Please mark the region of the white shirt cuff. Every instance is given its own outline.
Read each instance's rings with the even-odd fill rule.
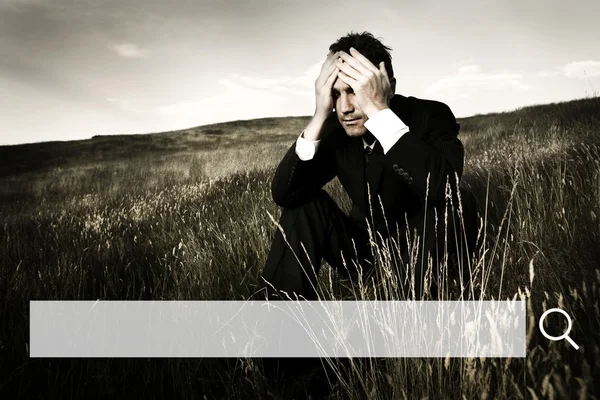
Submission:
[[[305,139],[303,136],[304,130],[297,140],[295,149],[296,153],[300,159],[300,160],[305,161],[311,160],[314,156],[318,148],[320,140],[313,141]]]
[[[383,149],[385,155],[391,148],[409,129],[402,121],[392,110],[388,108],[378,112],[366,121],[364,125],[375,137],[380,143]]]

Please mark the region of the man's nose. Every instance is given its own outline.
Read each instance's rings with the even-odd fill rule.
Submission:
[[[340,96],[340,111],[345,114],[350,113],[354,111],[354,107],[352,103],[348,94],[342,93]]]

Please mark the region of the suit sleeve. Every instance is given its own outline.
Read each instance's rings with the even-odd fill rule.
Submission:
[[[321,140],[318,150],[312,159],[304,161],[299,158],[296,152],[296,142],[293,143],[277,167],[271,185],[272,200],[281,207],[296,207],[314,198],[321,188],[335,177],[336,173],[335,166],[335,149],[334,145],[336,125],[335,114],[332,113],[323,126],[321,133]]]
[[[460,127],[449,107],[443,103],[431,102],[432,106],[427,108],[423,117],[423,139],[412,132],[405,133],[394,145],[386,155],[385,160],[386,166],[402,177],[410,189],[424,203],[426,198],[429,205],[444,204],[446,189],[446,182],[449,182],[452,192],[457,190],[456,174],[460,180],[463,172],[464,150],[462,143],[457,137]]]

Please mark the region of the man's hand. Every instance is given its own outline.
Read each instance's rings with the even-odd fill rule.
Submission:
[[[333,109],[332,88],[335,81],[338,75],[339,71],[336,65],[336,60],[339,56],[338,52],[334,53],[330,53],[323,64],[321,71],[315,82],[315,89],[316,101],[315,118],[319,119],[324,121],[329,115]]]
[[[358,105],[369,118],[379,111],[388,108],[388,100],[393,95],[389,78],[383,61],[380,63],[379,68],[375,66],[365,57],[352,47],[349,54],[343,51],[339,51],[339,57],[335,64],[340,71],[337,76],[342,81],[351,87],[354,91]]]

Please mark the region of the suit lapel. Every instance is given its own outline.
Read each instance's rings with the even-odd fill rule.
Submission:
[[[331,114],[332,122],[343,134],[344,140],[349,139],[348,143],[340,161],[340,167],[346,170],[343,174],[347,176],[349,185],[346,190],[353,193],[352,197],[353,201],[359,209],[364,210],[368,213],[369,205],[367,196],[365,178],[370,182],[372,201],[375,201],[378,209],[379,202],[377,195],[381,186],[383,175],[383,161],[384,157],[380,143],[377,142],[379,151],[371,155],[372,166],[369,168],[368,177],[364,160],[364,148],[362,138],[350,138],[346,136],[342,126],[338,124],[336,114]],[[415,126],[412,120],[412,103],[410,99],[401,95],[395,94],[390,103],[390,109],[414,132]]]
[[[373,151],[369,157],[369,161],[366,168],[366,172],[367,182],[369,183],[371,196],[372,201],[378,202],[377,195],[379,190],[380,182],[382,177],[383,165],[383,151],[380,143],[377,140]]]
[[[371,184],[371,194],[373,201],[378,201],[377,196],[382,178],[383,166],[383,160],[384,154],[380,143],[377,140],[376,145],[377,148],[370,157],[372,164],[368,169],[367,181]],[[392,99],[390,103],[390,109],[412,130],[411,126],[413,122],[410,113],[410,100],[406,97],[396,94]]]
[[[364,150],[362,138],[352,138],[350,141],[348,159],[354,164],[351,168],[355,171],[354,176],[356,180],[352,182],[358,196],[356,201],[360,209],[366,209],[366,196],[364,180],[365,176],[364,175],[366,167],[364,157]]]

